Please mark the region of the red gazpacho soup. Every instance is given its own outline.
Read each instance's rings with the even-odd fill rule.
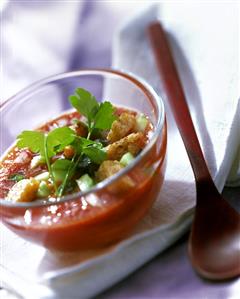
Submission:
[[[89,249],[108,245],[125,237],[139,220],[143,217],[154,201],[162,183],[164,172],[164,161],[166,149],[166,130],[164,126],[162,136],[147,154],[138,163],[134,162],[148,143],[154,131],[153,126],[147,116],[136,111],[120,107],[115,107],[109,102],[98,103],[94,96],[84,88],[78,88],[69,100],[75,110],[63,114],[32,131],[24,131],[17,136],[16,142],[4,156],[0,163],[0,197],[12,204],[19,203],[13,207],[9,205],[2,208],[3,222],[19,235],[51,249],[64,250]]]

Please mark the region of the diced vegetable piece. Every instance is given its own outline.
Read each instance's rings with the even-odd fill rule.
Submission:
[[[78,136],[86,137],[88,133],[88,129],[86,124],[85,124],[79,120],[75,120],[74,124],[71,126],[69,127],[74,130]]]
[[[86,191],[90,189],[93,185],[94,187],[94,182],[92,178],[87,174],[85,174],[78,179],[76,181],[80,190],[82,191]]]
[[[8,194],[6,199],[11,201],[18,202],[28,202],[32,201],[36,198],[36,194],[39,186],[39,181],[36,181],[38,180],[31,178],[33,179],[24,179],[20,181],[13,185],[13,186],[8,193]]]
[[[136,127],[137,131],[144,132],[148,124],[148,120],[145,115],[141,114],[137,116],[136,119]]]
[[[35,180],[42,181],[47,181],[49,178],[50,177],[49,172],[45,172],[41,173],[33,178],[37,179]]]
[[[69,145],[65,147],[64,150],[63,155],[64,153],[65,158],[70,159],[74,156],[75,152],[74,148],[72,147],[74,146]]]
[[[14,163],[17,164],[22,164],[22,165],[30,162],[31,160],[31,155],[29,151],[27,150],[23,150],[19,152],[17,156],[14,160]]]
[[[18,182],[24,179],[26,177],[22,174],[18,174],[18,173],[12,175],[8,178],[13,181]]]
[[[37,197],[43,198],[48,196],[50,194],[50,190],[46,182],[45,181],[41,181],[38,188],[37,193]]]
[[[124,154],[120,160],[120,162],[123,166],[127,166],[128,165],[134,160],[134,156],[129,152],[125,154]]]
[[[36,155],[38,156],[34,156],[31,161],[30,166],[31,170],[32,169],[44,163],[45,163],[44,158],[40,155]]]

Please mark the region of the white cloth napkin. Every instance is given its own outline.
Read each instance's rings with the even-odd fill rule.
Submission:
[[[175,4],[167,3],[151,7],[131,18],[121,26],[115,36],[113,47],[113,66],[124,70],[133,72],[143,77],[165,98],[164,93],[161,89],[153,58],[145,34],[146,25],[156,19],[160,19],[168,33],[171,44],[189,104],[209,167],[219,190],[222,190],[235,157],[240,143],[239,124],[240,107],[239,98],[238,48],[237,37],[238,33],[236,5],[216,5],[206,4]],[[191,222],[193,208],[195,204],[195,192],[193,176],[188,159],[176,126],[166,103],[168,123],[168,161],[165,180],[161,193],[151,211],[135,230],[130,238],[110,248],[104,250],[83,252],[68,254],[54,254],[19,238],[2,226],[1,231],[1,254],[0,269],[2,285],[15,290],[25,298],[88,298],[97,294],[129,274],[169,246],[176,240],[188,229]]]

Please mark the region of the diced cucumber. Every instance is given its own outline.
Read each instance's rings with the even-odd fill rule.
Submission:
[[[137,116],[136,119],[136,126],[138,131],[143,132],[144,132],[148,124],[148,120],[145,115],[141,114]]]
[[[84,174],[84,175],[80,177],[80,178],[76,180],[76,182],[78,186],[81,191],[85,191],[89,190],[93,185],[94,187],[94,182],[92,178],[87,174]]]
[[[124,154],[120,160],[120,162],[123,166],[127,166],[128,165],[134,160],[134,156],[129,152],[125,154]]]
[[[23,174],[19,174],[17,173],[12,175],[11,176],[10,174],[9,179],[13,181],[18,182],[26,178],[25,177]]]
[[[45,162],[43,157],[39,155],[35,156],[34,156],[31,161],[30,166],[31,170],[32,169],[38,166],[39,165],[44,163]]]
[[[33,178],[37,179],[35,180],[42,181],[47,181],[49,178],[49,172],[44,172],[42,173],[41,173]]]
[[[108,146],[106,146],[101,149],[101,150],[105,152],[107,152],[108,148]]]
[[[37,193],[37,197],[43,198],[48,196],[49,194],[50,196],[50,191],[48,186],[46,182],[45,181],[41,181],[39,186],[38,189]]]

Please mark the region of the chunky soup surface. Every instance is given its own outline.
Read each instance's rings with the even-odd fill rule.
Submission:
[[[3,159],[0,166],[0,197],[13,202],[29,202],[39,200],[53,200],[65,195],[88,190],[100,182],[112,176],[131,163],[147,144],[152,131],[152,126],[146,116],[135,111],[114,107],[108,102],[91,104],[90,111],[85,111],[78,102],[79,97],[75,97],[71,104],[78,110],[66,113],[48,122],[34,131],[24,131],[18,136],[16,144]],[[123,179],[118,189],[125,189],[132,186],[131,177]],[[90,96],[87,91],[83,90],[83,94],[80,93],[80,101],[86,94]]]

